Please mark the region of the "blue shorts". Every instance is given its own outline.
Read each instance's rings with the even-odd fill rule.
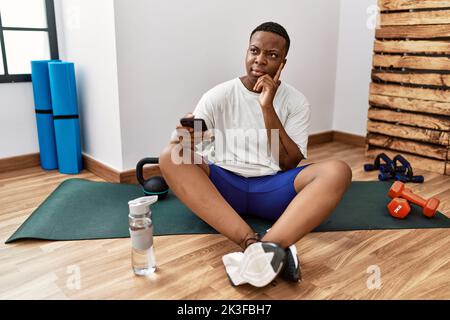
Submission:
[[[247,178],[236,174],[228,170],[222,168],[212,163],[209,163],[210,175],[210,179],[224,198],[234,209],[239,215],[250,215],[274,221],[280,217],[297,193],[294,186],[294,181],[299,172],[309,165],[302,166],[286,171],[279,172],[273,175]]]

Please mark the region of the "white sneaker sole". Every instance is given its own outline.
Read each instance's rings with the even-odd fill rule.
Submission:
[[[284,264],[285,258],[285,251],[275,244],[266,242],[258,242],[249,246],[244,253],[227,255],[223,257],[223,261],[227,269],[229,278],[234,285],[239,285],[244,283],[248,283],[256,287],[263,287],[269,284],[280,272]]]

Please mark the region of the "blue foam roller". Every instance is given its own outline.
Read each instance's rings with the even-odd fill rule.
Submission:
[[[56,116],[66,116],[78,115],[78,106],[75,73],[74,63],[66,62],[53,62],[49,64],[49,73],[51,92],[53,107],[53,114]]]
[[[38,137],[40,152],[40,157],[41,167],[45,170],[53,170],[58,168],[58,163],[57,156],[55,135],[53,115],[51,114],[41,114],[37,113],[36,116],[37,125]]]
[[[37,110],[52,110],[52,106],[50,88],[49,74],[49,70],[48,63],[60,62],[60,60],[38,60],[36,61],[31,61],[32,75],[31,73],[32,81],[33,91],[35,106]]]
[[[31,67],[32,71],[31,75],[32,79],[33,94],[35,107],[37,128],[40,154],[41,167],[46,170],[53,170],[58,168],[56,144],[52,112],[52,106],[49,77],[48,64],[52,62],[57,62],[60,60],[41,60],[37,61],[31,61]]]
[[[66,174],[78,174],[82,169],[82,160],[80,136],[77,95],[74,64],[67,62],[55,62],[49,64],[49,75],[53,108],[54,124],[55,128],[58,163],[60,172]]]
[[[78,174],[82,169],[82,159],[80,139],[79,119],[60,119],[56,118],[54,121],[55,128],[57,149],[59,168],[59,172],[66,174]]]

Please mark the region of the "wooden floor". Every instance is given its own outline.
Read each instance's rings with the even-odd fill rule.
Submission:
[[[234,287],[230,285],[221,260],[222,255],[240,249],[221,235],[188,235],[155,237],[155,247],[159,270],[151,278],[140,278],[133,275],[130,265],[130,239],[57,242],[28,240],[8,245],[3,243],[48,195],[64,180],[72,177],[54,172],[45,172],[38,167],[0,174],[0,299],[238,299],[450,299],[450,229],[395,230],[312,233],[297,243],[304,281],[296,285],[279,280],[264,288],[254,288],[249,285]],[[366,161],[363,148],[332,142],[311,148],[308,163],[333,158],[345,160],[353,169],[353,180],[376,180],[376,173],[363,173],[362,168]],[[437,196],[442,200],[440,210],[450,217],[450,178],[438,174],[416,170],[420,174],[424,174],[427,182],[422,185],[409,185],[424,197]],[[366,272],[370,266],[378,266],[381,273],[381,289],[368,289],[367,282],[374,274]],[[87,171],[76,177],[102,181]]]

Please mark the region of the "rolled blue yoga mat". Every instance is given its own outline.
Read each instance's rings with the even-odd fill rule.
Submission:
[[[57,152],[56,149],[55,132],[53,116],[50,109],[50,113],[42,113],[37,110],[36,113],[36,117],[38,136],[40,155],[40,161],[41,167],[45,170],[54,170],[58,168]]]
[[[59,172],[66,174],[78,174],[82,169],[82,160],[79,123],[78,104],[76,85],[74,64],[69,62],[54,62],[49,64],[49,75],[51,92],[51,96],[53,104],[53,113],[56,138],[57,153],[59,168]]]
[[[58,168],[57,152],[56,148],[55,133],[53,120],[51,95],[49,77],[48,64],[52,62],[57,62],[60,60],[41,60],[39,61],[31,61],[33,94],[35,107],[40,156],[41,167],[46,170],[53,170]]]

